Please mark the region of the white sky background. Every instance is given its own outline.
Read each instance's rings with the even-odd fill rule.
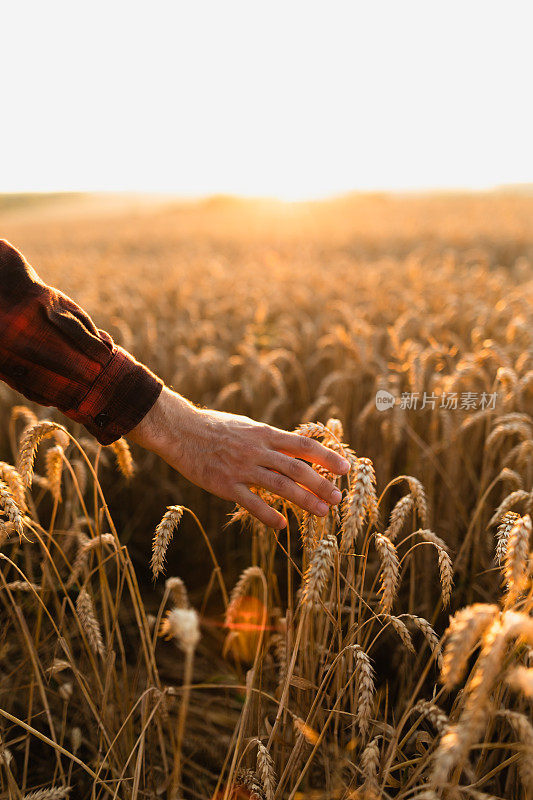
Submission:
[[[357,189],[482,188],[501,184],[533,182],[533,79],[532,14],[530,0],[395,0],[307,1],[293,0],[154,0],[150,2],[20,0],[2,3],[0,61],[0,191],[117,190],[168,192],[184,195],[227,193],[276,196],[291,199],[321,196]]]

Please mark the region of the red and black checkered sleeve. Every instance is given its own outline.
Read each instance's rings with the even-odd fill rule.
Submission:
[[[127,433],[139,423],[158,398],[163,385],[160,379],[114,342],[106,332],[97,329],[90,317],[69,297],[43,283],[21,254],[5,240],[0,240],[0,378],[29,399],[46,406],[55,406],[72,419],[83,424],[103,445],[109,444]]]

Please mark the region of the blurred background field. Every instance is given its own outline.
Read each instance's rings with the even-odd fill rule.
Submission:
[[[64,595],[44,567],[42,593],[48,592],[75,661],[103,710],[98,737],[88,734],[79,750],[84,763],[108,782],[105,788],[74,767],[77,784],[106,797],[116,782],[118,797],[154,797],[168,789],[173,754],[182,754],[184,797],[231,798],[419,798],[430,776],[437,788],[447,780],[445,731],[449,722],[478,735],[484,755],[475,750],[455,773],[454,790],[441,796],[524,799],[533,790],[533,729],[529,728],[530,693],[516,695],[508,688],[504,671],[483,680],[483,697],[472,687],[456,694],[445,665],[446,693],[438,681],[438,641],[450,618],[466,604],[483,603],[487,621],[500,613],[496,604],[504,588],[501,629],[509,624],[525,633],[512,662],[531,666],[531,566],[525,567],[530,540],[522,541],[527,586],[505,582],[494,555],[504,512],[515,512],[525,534],[533,507],[533,193],[512,188],[488,193],[357,194],[321,202],[287,203],[220,196],[185,202],[162,195],[0,196],[0,235],[19,248],[43,279],[74,298],[102,329],[195,404],[243,414],[289,430],[304,422],[326,423],[356,452],[346,498],[359,491],[361,458],[372,459],[378,496],[392,480],[366,533],[334,562],[320,548],[346,536],[351,517],[349,501],[341,520],[332,516],[309,539],[310,521],[289,510],[292,540],[256,525],[225,527],[233,507],[192,486],[151,454],[133,448],[136,473],[129,483],[114,470],[112,452],[98,453],[93,440],[54,410],[31,406],[37,417],[64,422],[100,466],[98,475],[121,544],[128,546],[114,578],[96,559],[75,575]],[[187,707],[174,698],[184,691],[182,654],[158,643],[145,663],[137,641],[146,641],[139,618],[133,619],[139,594],[122,597],[129,556],[135,567],[142,604],[150,616],[171,598],[161,579],[150,581],[151,537],[167,506],[179,503],[195,512],[205,529],[221,569],[211,574],[205,543],[191,515],[185,513],[167,553],[167,576],[180,576],[200,612],[201,635],[184,740],[161,738],[171,716]],[[7,601],[2,706],[44,731],[56,742],[57,730],[88,729],[96,722],[78,687],[66,700],[49,676],[40,696],[26,707],[40,681],[17,668],[39,655],[43,677],[58,657],[55,631],[42,636],[31,597],[22,598],[36,648],[27,652],[14,633],[22,623]],[[54,541],[64,542],[70,560],[88,544],[82,526],[110,535],[105,509],[89,479],[84,494],[94,519],[88,524],[65,469],[62,504],[47,481],[44,444],[36,463],[30,532],[55,531],[42,545],[43,563],[51,563]],[[49,748],[6,722],[2,735],[14,753],[23,787],[69,784],[57,754],[53,773],[48,765]],[[101,611],[105,656],[99,671],[71,625],[69,603],[87,585]],[[0,384],[0,460],[16,464],[11,409],[25,400]],[[240,610],[263,633],[240,633],[225,611],[217,574],[229,590],[244,572],[241,595],[249,605]],[[300,569],[307,590],[317,556],[325,558],[327,575],[315,606],[307,608],[298,589]],[[132,711],[145,690],[165,686],[166,698],[151,724],[143,699],[141,723]],[[5,545],[12,558],[36,577],[37,544]],[[385,411],[376,410],[376,391],[389,391],[398,401]],[[280,784],[276,790],[259,746],[268,746]],[[472,706],[496,714],[484,734],[485,717],[471,721]],[[53,737],[41,718],[49,702],[57,729]],[[480,643],[488,647],[481,633],[465,647],[464,662]],[[455,392],[458,408],[441,406],[441,397]],[[403,407],[401,395],[417,395],[418,408]],[[338,663],[334,686],[314,705]],[[118,736],[117,752],[101,760],[109,741]],[[277,703],[285,704],[284,726],[275,723]],[[479,406],[483,394],[497,397],[494,407]],[[464,760],[476,740],[461,739]],[[476,395],[475,407],[463,407],[461,397]],[[415,626],[416,656],[405,622]],[[417,535],[433,546],[410,548]],[[470,687],[480,685],[473,658]],[[390,599],[384,599],[383,581],[391,580]],[[110,657],[123,657],[120,676]]]

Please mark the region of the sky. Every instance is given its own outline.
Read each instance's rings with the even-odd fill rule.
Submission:
[[[533,181],[532,26],[531,0],[440,0],[352,0],[348,2],[301,0],[152,0],[145,2],[55,0],[3,3],[0,57],[0,191],[103,191],[170,192],[184,197],[223,193],[296,199],[323,197],[353,190],[412,190],[442,188],[482,188]]]

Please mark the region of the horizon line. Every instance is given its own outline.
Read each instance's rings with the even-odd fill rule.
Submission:
[[[200,202],[216,199],[244,201],[258,201],[288,203],[325,202],[346,199],[356,196],[408,196],[441,195],[477,195],[497,193],[533,193],[533,182],[525,181],[518,183],[506,183],[483,186],[433,186],[381,188],[356,188],[335,192],[302,196],[287,197],[271,194],[255,194],[225,191],[201,192],[184,192],[165,190],[118,189],[40,189],[0,190],[0,197],[43,196],[41,197],[118,196],[143,198],[166,198],[186,202]]]

